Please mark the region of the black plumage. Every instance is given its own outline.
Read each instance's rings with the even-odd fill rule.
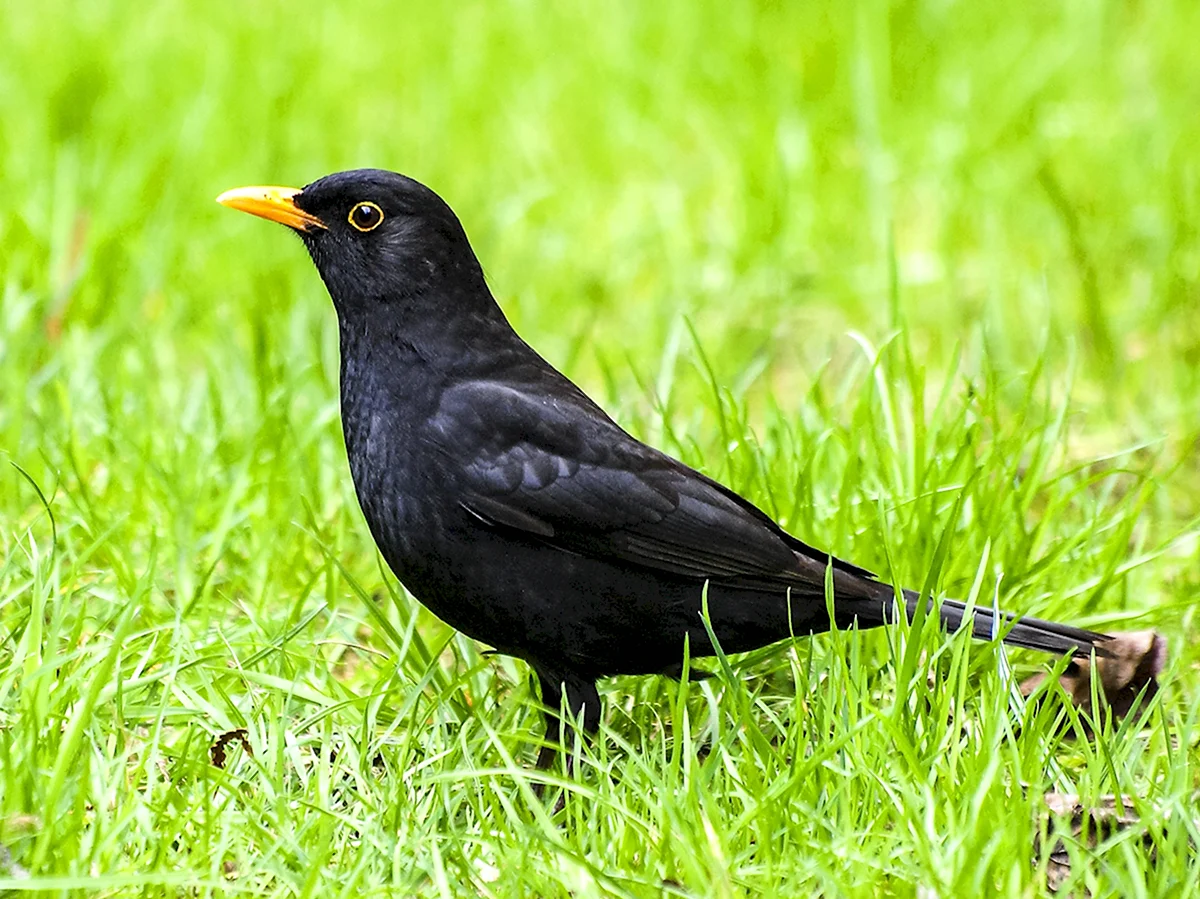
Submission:
[[[836,624],[873,627],[891,620],[897,594],[890,585],[785,533],[770,517],[733,491],[627,434],[576,386],[546,362],[515,333],[495,301],[458,218],[436,193],[407,177],[377,169],[330,174],[300,190],[249,187],[224,194],[220,202],[290,225],[300,233],[333,300],[340,325],[342,422],[354,484],[369,527],[381,553],[408,591],[452,627],[531,664],[540,681],[551,744],[558,741],[560,701],[594,730],[601,714],[596,679],[611,675],[658,673],[679,664],[686,638],[693,657],[712,653],[700,612],[705,584],[711,626],[725,652],[748,650],[790,637],[829,629],[824,581],[831,568]],[[1005,615],[1001,630],[1011,645],[1059,653],[1096,648],[1105,635],[1060,624]],[[951,631],[963,623],[963,604],[944,600],[939,617]],[[994,626],[988,609],[975,610],[974,635],[988,638]],[[911,615],[919,597],[906,590],[902,601]]]

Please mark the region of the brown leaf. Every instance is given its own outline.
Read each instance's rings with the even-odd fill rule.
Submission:
[[[0,835],[38,831],[42,826],[42,820],[38,815],[18,813],[0,819]]]
[[[1103,841],[1124,830],[1140,826],[1140,819],[1134,814],[1131,797],[1125,795],[1119,805],[1114,795],[1101,796],[1094,807],[1085,807],[1078,796],[1073,794],[1047,793],[1045,797],[1048,814],[1044,817],[1048,819],[1051,815],[1069,817],[1070,833],[1075,842],[1093,850]],[[1062,838],[1056,838],[1050,853],[1047,874],[1047,886],[1056,892],[1071,874],[1071,858]],[[1148,831],[1142,830],[1142,844],[1152,863],[1155,853],[1153,838]],[[1040,837],[1035,842],[1035,854],[1040,853]]]
[[[212,766],[222,769],[226,766],[226,748],[229,743],[235,741],[239,742],[246,753],[253,756],[253,750],[248,739],[248,731],[243,728],[225,732],[219,735],[210,747],[210,758]]]
[[[1073,658],[1059,678],[1059,683],[1077,708],[1086,713],[1092,713],[1092,678],[1097,677],[1097,693],[1103,704],[1110,708],[1116,720],[1129,713],[1141,694],[1147,701],[1159,691],[1158,676],[1165,667],[1167,656],[1166,639],[1153,629],[1116,634],[1102,646],[1110,653],[1110,657],[1097,657],[1094,661],[1088,658]],[[1022,695],[1028,698],[1044,681],[1048,675],[1043,671],[1025,680],[1020,687]]]

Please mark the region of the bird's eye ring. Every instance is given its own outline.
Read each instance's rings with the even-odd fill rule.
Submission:
[[[368,232],[374,230],[384,219],[383,213],[379,206],[371,202],[360,202],[353,207],[349,213],[348,220],[353,227],[361,232]]]

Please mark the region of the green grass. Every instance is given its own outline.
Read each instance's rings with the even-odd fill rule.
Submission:
[[[1200,654],[1195,647],[1200,467],[1200,99],[1196,3],[953,4],[471,3],[399,10],[386,3],[255,2],[232,5],[43,2],[0,6],[0,665],[0,890],[58,895],[483,896],[1043,895],[1051,839],[1041,839],[1046,791],[1130,795],[1145,826],[1090,847],[1070,842],[1075,894],[1182,897],[1200,877],[1195,801],[1200,784]],[[1061,705],[1014,702],[997,648],[923,630],[832,634],[701,666],[717,675],[685,686],[655,678],[610,681],[602,736],[587,746],[563,816],[552,820],[530,793],[541,717],[523,664],[487,656],[423,612],[382,568],[353,498],[337,419],[334,314],[297,240],[211,202],[222,189],[252,183],[295,184],[358,164],[400,169],[438,188],[462,216],[501,302],[520,331],[636,433],[748,494],[801,536],[913,586],[1100,628],[1160,627],[1172,644],[1164,692],[1141,714],[1086,741],[1060,738]],[[242,727],[254,755],[231,743],[224,770],[208,763],[215,736]],[[1018,655],[1018,675],[1046,661]]]

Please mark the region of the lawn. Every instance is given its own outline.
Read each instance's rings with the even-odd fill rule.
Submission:
[[[1194,640],[1200,583],[1200,5],[1190,2],[953,3],[477,2],[414,5],[263,0],[231,4],[38,1],[0,8],[0,895],[717,897],[1046,895],[1053,848],[1066,853],[1074,895],[1185,896],[1200,878],[1200,653]],[[1125,721],[1104,721],[1091,739],[1054,690],[1039,704],[1014,698],[1012,681],[1051,662],[924,629],[834,633],[721,660],[697,660],[709,679],[622,678],[603,683],[606,717],[598,740],[580,745],[581,771],[559,816],[531,795],[541,717],[527,668],[451,632],[408,597],[378,558],[352,492],[338,416],[334,312],[299,240],[212,202],[221,190],[250,183],[304,184],[328,172],[367,165],[401,170],[436,188],[460,214],[503,307],[520,333],[636,434],[745,493],[802,538],[908,585],[1094,628],[1160,630],[1171,646],[1160,694]],[[1134,825],[1091,842],[1046,808],[1048,793],[1073,794],[1088,808],[1117,793]]]

